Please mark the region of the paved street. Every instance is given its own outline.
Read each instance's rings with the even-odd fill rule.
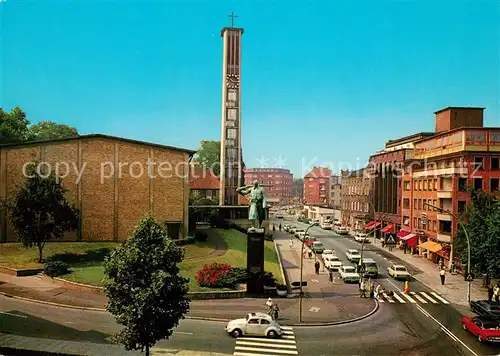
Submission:
[[[459,320],[462,315],[456,308],[462,312],[466,312],[462,306],[454,304],[447,299],[447,287],[440,290],[433,290],[417,281],[410,282],[411,296],[401,293],[405,282],[397,281],[387,276],[386,270],[390,263],[394,262],[406,265],[412,275],[424,272],[402,261],[391,254],[370,244],[364,244],[364,257],[374,259],[379,266],[380,277],[375,281],[382,284],[386,290],[395,291],[394,298],[386,299],[380,304],[380,310],[372,318],[342,327],[343,331],[350,330],[356,340],[366,327],[371,330],[369,339],[374,338],[365,344],[365,336],[357,339],[360,349],[366,350],[365,347],[373,351],[372,354],[383,354],[385,342],[388,338],[386,353],[393,347],[399,348],[399,352],[413,351],[415,355],[427,354],[432,355],[442,354],[444,350],[455,350],[446,354],[455,355],[459,354],[470,355],[495,355],[500,353],[500,348],[495,346],[479,344],[476,338],[462,330]],[[313,227],[310,231],[310,235],[315,237],[324,244],[326,249],[334,249],[336,254],[343,263],[349,263],[345,256],[346,250],[350,248],[361,250],[361,245],[348,235],[340,236],[331,231]],[[355,347],[356,343],[346,333],[344,338],[335,338],[335,345],[344,344],[348,347]],[[400,332],[406,335],[398,345],[392,344],[394,334]],[[294,220],[285,219],[285,223],[303,227],[307,226]],[[352,290],[357,291],[358,285],[351,285]],[[277,238],[289,238],[284,235]]]

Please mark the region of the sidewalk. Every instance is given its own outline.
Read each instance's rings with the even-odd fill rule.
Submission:
[[[121,345],[113,344],[101,344],[86,342],[71,341],[19,336],[10,334],[0,333],[0,353],[5,352],[5,353],[20,350],[39,352],[45,356],[52,355],[64,355],[115,356],[135,356],[144,355],[144,353],[137,351],[126,351]],[[226,354],[198,351],[184,350],[172,350],[157,348],[153,347],[150,352],[151,356],[230,356]],[[30,353],[31,356],[36,353]]]
[[[394,248],[391,252],[386,248],[382,247],[380,240],[376,239],[375,244],[371,239],[371,245],[381,250],[387,255],[391,255],[400,259],[423,272],[416,274],[413,277],[430,288],[446,297],[452,303],[468,307],[466,283],[462,275],[447,273],[444,287],[441,285],[438,266],[437,265],[421,256],[415,256],[410,254],[406,254],[398,248]],[[471,300],[483,299],[487,299],[487,292],[485,288],[482,288],[480,280],[471,281]]]

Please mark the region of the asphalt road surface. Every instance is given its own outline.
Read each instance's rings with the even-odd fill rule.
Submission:
[[[461,313],[437,291],[433,291],[418,281],[411,281],[410,285],[411,295],[406,297],[403,293],[398,293],[389,301],[385,299],[380,305],[379,311],[369,319],[340,327],[340,332],[335,328],[329,328],[335,336],[331,338],[332,355],[354,354],[395,355],[500,355],[500,348],[496,345],[478,343],[477,338],[463,330],[460,323]],[[365,243],[363,257],[375,259],[379,267],[379,277],[375,280],[375,284],[380,283],[387,290],[402,292],[405,282],[395,280],[387,275],[387,268],[392,262],[406,265],[410,273],[414,275],[423,272],[409,266],[399,259],[384,251]],[[343,263],[350,264],[345,255],[346,250],[353,248],[361,251],[361,245],[348,235],[338,235],[330,230],[324,230],[319,227],[312,227],[309,231],[310,235],[315,237],[324,244],[325,249],[334,249],[336,254]],[[308,226],[298,222],[294,219],[285,219],[282,223],[303,227]],[[307,340],[301,340],[299,344],[309,351],[315,347]],[[353,288],[357,289],[358,285],[354,283]],[[439,279],[437,271],[435,277]],[[343,283],[340,279],[337,283]]]

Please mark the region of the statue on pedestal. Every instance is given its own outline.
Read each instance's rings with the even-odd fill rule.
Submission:
[[[262,229],[262,222],[265,220],[266,216],[265,208],[267,208],[267,198],[265,194],[264,188],[260,186],[256,179],[251,185],[247,185],[240,187],[236,189],[237,193],[247,197],[249,201],[249,215],[248,219],[252,221],[252,229]]]

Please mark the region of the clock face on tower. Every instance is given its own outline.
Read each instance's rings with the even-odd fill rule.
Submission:
[[[239,88],[239,77],[235,75],[228,75],[227,78],[227,87],[233,89]]]

